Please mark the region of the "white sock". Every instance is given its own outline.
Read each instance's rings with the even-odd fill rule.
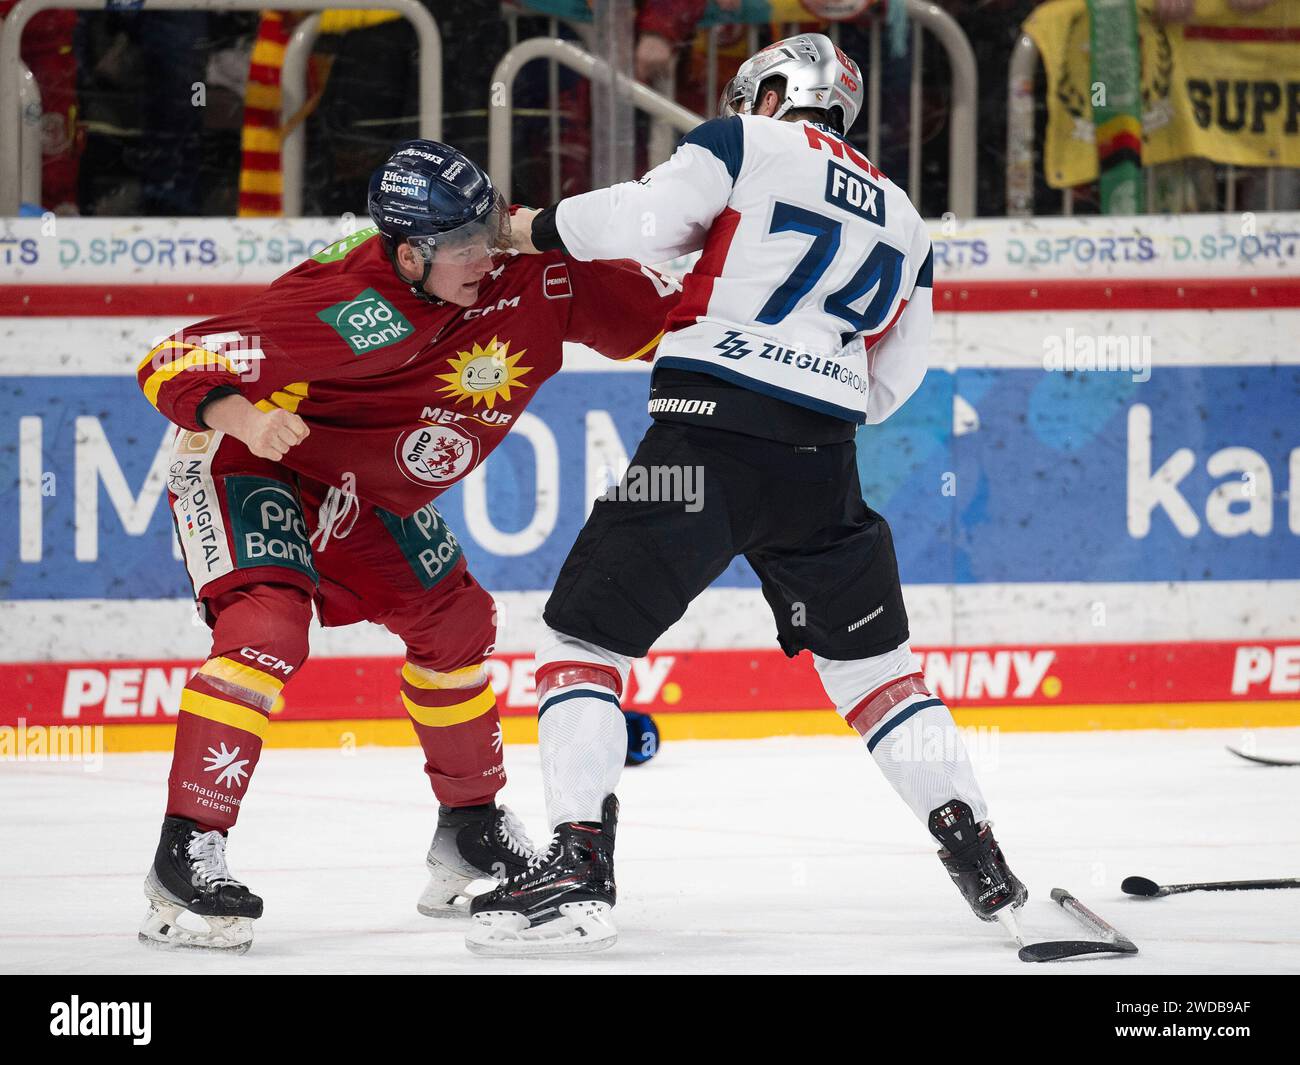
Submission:
[[[624,716],[612,690],[597,685],[581,683],[548,691],[539,706],[539,743],[546,802],[551,826],[572,821],[601,822],[601,810],[605,797],[616,790],[627,753],[627,730]]]
[[[870,753],[893,788],[928,829],[929,814],[954,798],[969,804],[977,823],[987,819],[987,806],[975,777],[962,737],[946,705],[929,691],[906,640],[895,649],[871,658],[852,660],[829,660],[814,655],[814,661],[823,685],[842,717],[862,735]]]
[[[970,805],[976,824],[988,819],[987,806],[974,774],[964,743],[947,706],[933,695],[924,693],[912,696],[896,707],[863,737],[871,754],[887,780],[927,828],[930,813],[951,800],[958,799]]]

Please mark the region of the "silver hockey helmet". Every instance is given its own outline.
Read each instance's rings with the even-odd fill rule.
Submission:
[[[857,65],[823,33],[804,33],[775,42],[746,60],[725,87],[719,107],[720,115],[751,114],[756,105],[760,86],[767,78],[778,75],[785,78],[787,94],[773,117],[780,119],[790,109],[805,108],[840,111],[843,130],[846,134],[861,110],[863,99],[862,77]]]

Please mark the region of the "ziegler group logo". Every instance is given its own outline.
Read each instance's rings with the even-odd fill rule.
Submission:
[[[386,346],[411,336],[414,331],[409,321],[373,288],[368,288],[349,300],[335,304],[317,313],[318,318],[337,332],[348,344],[353,354],[360,355]]]

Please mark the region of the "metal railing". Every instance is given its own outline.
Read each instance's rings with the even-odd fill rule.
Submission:
[[[1007,114],[1006,210],[1008,217],[1029,217],[1033,216],[1036,166],[1035,123],[1035,85],[1042,55],[1030,35],[1021,33],[1012,51],[1009,67]],[[1237,208],[1237,189],[1238,167],[1226,163],[1223,174],[1225,196],[1220,209],[1233,213]],[[1186,206],[1181,200],[1177,207],[1155,207],[1158,172],[1154,167],[1143,167],[1148,212],[1163,210],[1181,210]],[[1278,192],[1277,168],[1269,167],[1265,174],[1265,210],[1277,210]],[[1071,217],[1074,212],[1074,188],[1062,188],[1061,214]],[[1180,160],[1183,172],[1200,160]],[[1206,209],[1194,204],[1186,208],[1193,211]]]
[[[910,97],[908,192],[912,200],[919,203],[921,191],[921,70],[923,59],[923,29],[933,35],[946,51],[953,80],[949,120],[949,210],[961,217],[974,217],[976,201],[976,158],[978,75],[973,49],[957,22],[936,4],[915,0],[906,0],[912,24],[912,63]],[[512,156],[510,129],[513,110],[513,82],[524,62],[546,58],[588,77],[609,77],[606,62],[563,40],[537,37],[514,46],[499,63],[492,77],[493,86],[504,86],[505,106],[489,106],[489,171],[509,199]],[[619,84],[631,95],[635,106],[682,134],[704,120],[655,90],[620,73]],[[868,156],[879,159],[881,102],[881,25],[876,19],[870,25],[870,55],[867,84]],[[711,108],[717,99],[717,27],[709,30],[706,96]],[[750,52],[758,50],[758,26],[748,27]],[[832,24],[827,32],[838,42],[838,25]],[[652,151],[652,161],[663,153]]]
[[[549,59],[587,78],[608,80],[612,77],[620,90],[627,93],[634,106],[669,124],[682,133],[689,132],[705,119],[624,74],[613,72],[609,64],[567,41],[553,38],[533,38],[522,42],[510,49],[497,65],[492,75],[490,92],[503,94],[503,100],[489,100],[488,140],[490,177],[507,201],[511,200],[513,156],[512,129],[514,82],[522,67],[532,60]]]
[[[19,68],[20,79],[19,100],[21,131],[20,181],[22,202],[41,205],[42,161],[42,125],[43,105],[39,87],[30,69],[20,61]]]
[[[413,24],[419,44],[418,75],[419,135],[437,140],[441,129],[441,39],[435,19],[418,0],[277,0],[272,5],[266,0],[147,0],[143,13],[156,10],[262,11],[270,6],[280,10],[319,12],[341,6],[370,10],[396,11]],[[107,0],[20,0],[0,24],[0,216],[17,214],[23,197],[24,149],[22,130],[22,93],[20,43],[23,30],[34,15],[49,9],[111,10],[123,5]],[[282,77],[282,116],[294,114],[306,100],[306,61],[319,28],[319,18],[311,18],[297,29],[287,49]],[[291,199],[300,212],[304,128],[302,123],[285,138],[281,156],[285,172],[282,188],[287,211]]]
[[[905,0],[912,33],[912,65],[909,89],[909,169],[907,186],[909,197],[919,208],[921,197],[921,77],[925,30],[945,49],[952,78],[949,118],[949,210],[965,219],[975,215],[977,182],[976,163],[978,72],[973,49],[957,21],[936,4],[919,0]],[[879,164],[882,103],[882,19],[875,9],[864,18],[870,20],[866,87],[867,157]],[[706,97],[712,109],[721,93],[717,83],[718,27],[712,27],[708,35]],[[748,26],[748,53],[753,54],[759,47],[758,26]],[[842,23],[831,23],[825,31],[838,46]],[[797,25],[783,27],[787,35],[799,32]]]
[[[978,74],[974,53],[969,41],[956,20],[939,6],[919,0],[906,0],[907,13],[912,25],[912,65],[909,96],[909,198],[919,206],[921,197],[921,74],[923,59],[923,29],[935,36],[947,54],[952,81],[949,105],[948,210],[961,218],[972,218],[976,215]],[[870,41],[871,57],[868,85],[869,135],[869,157],[878,162],[881,106],[881,20],[872,20]]]
[[[408,15],[416,30],[419,41],[421,102],[419,136],[425,139],[442,140],[441,82],[442,50],[441,35],[436,22],[426,9],[415,0],[383,0],[372,5],[356,4],[346,0],[347,7],[374,7],[405,12],[404,4],[409,4],[418,15]],[[321,15],[315,14],[304,20],[295,28],[286,47],[282,70],[282,123],[299,112],[306,103],[308,66],[313,48],[320,33]],[[283,177],[282,205],[284,216],[291,217],[302,215],[302,195],[306,147],[306,121],[300,121],[282,138],[281,161]],[[424,91],[427,66],[428,83],[436,89],[427,100]],[[322,6],[338,7],[340,0]],[[425,20],[430,25],[421,32],[421,25]]]

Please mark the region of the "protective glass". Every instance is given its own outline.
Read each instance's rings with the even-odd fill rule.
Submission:
[[[717,113],[719,117],[728,117],[734,115],[748,114],[752,105],[749,97],[750,87],[750,80],[737,77],[732,77],[724,87],[718,103]]]
[[[467,264],[504,251],[510,247],[510,229],[509,212],[500,194],[494,191],[492,207],[476,220],[442,233],[408,238],[408,243],[427,264]]]

